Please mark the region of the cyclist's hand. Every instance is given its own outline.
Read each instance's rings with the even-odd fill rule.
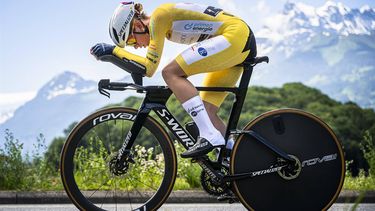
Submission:
[[[113,45],[108,44],[104,43],[99,43],[95,45],[90,49],[90,53],[97,59],[101,56],[106,55],[111,55],[115,46]]]

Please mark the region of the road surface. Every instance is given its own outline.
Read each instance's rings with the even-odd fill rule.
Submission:
[[[208,211],[245,211],[246,209],[240,204],[237,203],[232,205],[228,204],[165,204],[158,210],[163,211],[199,211],[203,210]],[[73,205],[69,204],[54,204],[42,205],[38,204],[28,205],[22,204],[24,205],[0,205],[0,211],[61,211],[73,211],[77,210]],[[354,204],[342,204],[334,204],[328,211],[349,211],[353,208]],[[375,204],[359,204],[356,211],[375,211]],[[108,204],[102,208],[112,210],[116,210],[116,205],[110,205]],[[129,210],[128,204],[127,206],[122,205],[118,205],[117,210]]]

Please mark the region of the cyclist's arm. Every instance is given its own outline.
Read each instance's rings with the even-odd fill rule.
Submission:
[[[170,27],[171,20],[168,16],[170,15],[163,9],[158,7],[154,12],[151,18],[150,23],[150,41],[147,52],[146,57],[139,56],[131,53],[119,47],[114,47],[113,54],[120,58],[125,58],[133,61],[141,65],[146,67],[146,74],[149,78],[154,74],[159,64],[163,49],[166,33]]]

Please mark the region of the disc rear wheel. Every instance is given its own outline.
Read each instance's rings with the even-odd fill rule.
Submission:
[[[255,139],[248,135],[240,135],[234,146],[231,157],[230,174],[235,174],[251,172],[257,172],[250,178],[234,181],[234,190],[244,206],[250,210],[327,210],[337,198],[343,185],[345,167],[342,148],[334,133],[325,123],[315,116],[300,110],[292,109],[280,109],[263,114],[248,124],[243,130],[254,131],[285,152],[294,159],[294,162],[288,162],[278,157],[275,153]],[[282,169],[277,169],[277,164],[285,165]]]

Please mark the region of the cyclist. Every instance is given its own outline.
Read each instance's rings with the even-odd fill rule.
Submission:
[[[198,127],[200,135],[195,145],[180,155],[185,158],[202,156],[218,147],[224,147],[225,143],[224,137],[226,126],[217,114],[219,108],[227,94],[223,92],[203,92],[199,94],[195,87],[186,78],[190,76],[201,73],[207,73],[203,83],[204,86],[219,87],[234,87],[243,70],[243,66],[238,66],[248,57],[256,57],[256,45],[254,35],[246,23],[239,18],[216,7],[185,3],[166,3],[157,7],[150,17],[146,15],[140,3],[122,2],[116,9],[111,19],[109,29],[111,37],[116,46],[100,43],[91,48],[91,53],[97,57],[108,54],[112,54],[120,58],[124,58],[138,65],[146,68],[146,76],[151,77],[157,69],[162,54],[165,38],[173,42],[191,45],[162,69],[162,75],[167,85],[173,92],[184,108],[190,115]],[[135,55],[123,49],[126,45],[136,48],[148,47],[146,57]],[[233,141],[228,141],[227,148],[232,148]]]

